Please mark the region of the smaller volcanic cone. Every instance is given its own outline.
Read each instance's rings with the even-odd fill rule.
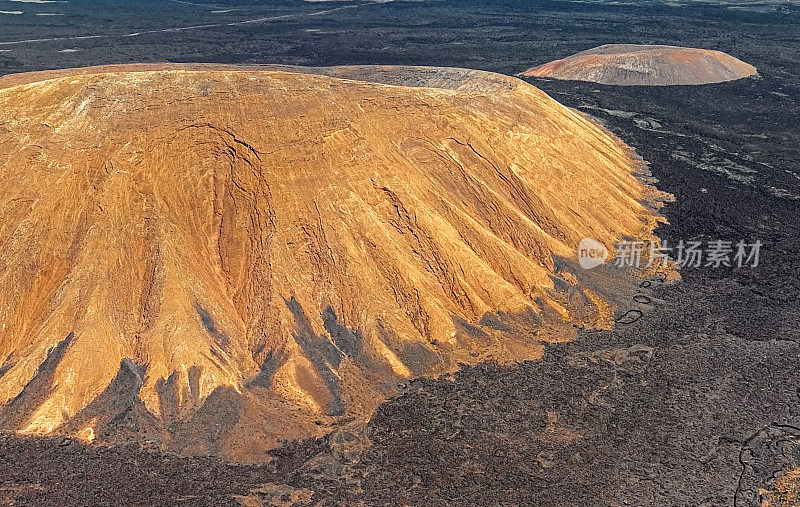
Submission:
[[[725,53],[719,51],[672,46],[648,45],[609,44],[590,49],[562,59],[529,69],[520,75],[524,76],[545,77],[564,80],[573,80],[594,82],[602,84],[627,86],[638,85],[665,86],[672,85],[698,85],[731,81],[755,75],[757,71],[755,67]]]

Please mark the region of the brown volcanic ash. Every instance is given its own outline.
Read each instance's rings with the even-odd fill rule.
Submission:
[[[185,66],[123,66],[11,76],[0,81],[0,204],[0,392],[1,426],[29,433],[59,432],[103,439],[144,436],[186,450],[247,458],[283,439],[317,435],[339,415],[366,415],[405,378],[456,369],[458,363],[491,359],[509,361],[541,357],[543,340],[563,339],[557,323],[605,325],[608,308],[598,295],[554,267],[554,258],[574,259],[579,240],[587,235],[606,242],[652,229],[652,216],[641,203],[647,191],[632,174],[636,164],[625,146],[595,125],[520,80],[486,73],[451,69],[363,68],[291,70]],[[356,79],[431,86],[395,86]]]
[[[722,52],[709,50],[671,46],[611,44],[595,48],[527,70],[521,75],[569,80],[589,81],[608,85],[695,85],[724,82],[752,76],[757,73],[755,67]]]

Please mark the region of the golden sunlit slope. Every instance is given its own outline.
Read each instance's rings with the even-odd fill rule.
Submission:
[[[110,67],[10,76],[0,81],[0,380],[1,426],[31,433],[66,432],[87,438],[141,435],[194,451],[241,457],[276,444],[277,440],[319,434],[335,416],[368,414],[403,378],[452,370],[461,362],[539,358],[543,340],[565,339],[558,322],[607,325],[608,310],[601,297],[555,266],[559,259],[574,259],[579,240],[587,235],[609,244],[621,236],[650,232],[654,216],[642,205],[648,191],[632,174],[637,164],[625,146],[594,124],[518,79],[474,71],[400,68],[270,69],[163,65]]]
[[[757,74],[755,67],[725,53],[719,51],[672,46],[654,45],[608,44],[584,51],[560,60],[553,61],[523,72],[524,76],[546,77],[567,80],[588,81],[612,85],[695,85],[724,82],[748,77]]]

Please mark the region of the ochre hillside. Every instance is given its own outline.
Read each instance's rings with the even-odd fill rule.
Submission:
[[[757,74],[755,67],[725,53],[718,51],[671,46],[649,45],[610,44],[595,48],[527,70],[521,75],[569,80],[589,81],[608,85],[695,85],[715,83],[736,80]]]
[[[582,237],[590,236],[611,245],[619,237],[650,233],[655,218],[644,206],[649,191],[633,175],[638,163],[623,144],[588,120],[518,79],[474,71],[401,68],[271,69],[163,65],[97,68],[11,76],[0,82],[0,427],[36,434],[59,432],[88,439],[145,438],[184,450],[252,460],[280,440],[321,434],[340,416],[366,416],[406,378],[452,371],[460,362],[511,361],[540,358],[543,341],[569,338],[561,329],[580,324],[607,326],[609,308],[589,277],[568,266]]]

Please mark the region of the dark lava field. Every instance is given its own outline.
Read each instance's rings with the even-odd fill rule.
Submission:
[[[561,102],[596,118],[648,161],[658,188],[676,196],[662,211],[667,220],[656,232],[667,244],[693,240],[763,241],[758,268],[683,268],[680,283],[644,282],[639,297],[619,313],[635,310],[636,319],[624,319],[611,331],[583,331],[574,342],[548,346],[544,360],[506,367],[489,364],[465,368],[451,378],[413,380],[400,395],[383,404],[366,427],[348,423],[327,438],[284,445],[266,466],[231,465],[213,459],[160,454],[137,446],[86,446],[70,440],[0,436],[0,500],[12,505],[97,504],[216,505],[267,502],[386,505],[658,505],[717,506],[798,505],[800,458],[800,97],[800,10],[788,4],[773,13],[706,4],[672,7],[656,3],[619,5],[570,2],[223,2],[203,6],[180,2],[118,2],[77,1],[62,5],[0,2],[0,9],[29,11],[12,19],[0,16],[0,73],[112,63],[171,61],[310,65],[393,64],[467,67],[509,74],[604,43],[672,44],[722,50],[758,67],[758,77],[728,83],[690,87],[620,87],[536,79],[527,80]],[[59,10],[65,15],[33,18],[34,12]]]

